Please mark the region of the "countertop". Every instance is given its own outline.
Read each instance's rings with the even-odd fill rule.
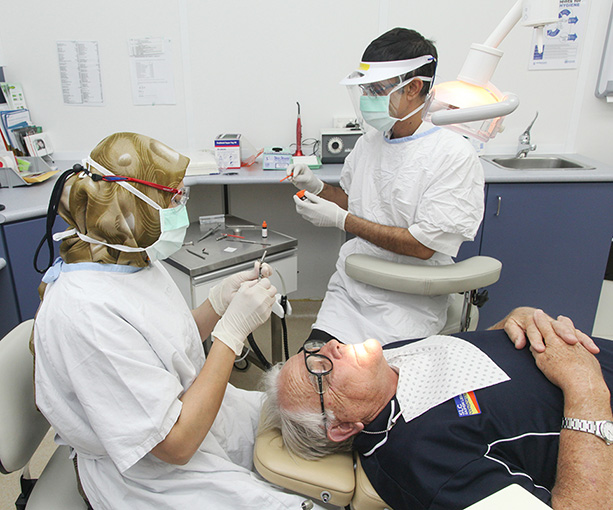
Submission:
[[[613,182],[613,167],[578,154],[562,154],[560,155],[592,167],[594,169],[567,169],[521,170],[500,168],[481,158],[484,169],[486,183],[585,182]],[[42,183],[23,187],[0,189],[0,203],[6,207],[0,214],[0,224],[44,216],[47,212],[49,198],[57,176]],[[285,170],[262,170],[260,162],[256,162],[250,167],[246,167],[233,171],[236,174],[196,175],[187,175],[184,183],[189,186],[202,185],[224,185],[269,184],[279,183],[286,175]],[[340,164],[327,164],[314,171],[323,181],[332,184],[338,184],[342,165]],[[71,167],[74,161],[55,161],[57,167],[62,171]],[[531,154],[532,157],[545,156],[541,154]],[[292,185],[285,180],[281,185]],[[497,156],[487,155],[488,159]]]
[[[508,158],[512,155],[485,155],[480,158],[484,169],[486,184],[493,183],[524,183],[547,182],[613,182],[613,167],[579,154],[560,154],[552,155],[531,153],[527,158],[553,156],[567,158],[592,168],[580,169],[550,169],[528,170],[510,169],[500,168],[483,158]]]

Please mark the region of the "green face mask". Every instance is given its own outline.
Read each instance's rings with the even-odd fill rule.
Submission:
[[[162,260],[169,257],[181,248],[184,240],[186,231],[189,225],[189,220],[185,203],[172,208],[159,209],[161,234],[157,241],[145,250],[152,261],[158,260]]]
[[[389,96],[360,96],[360,110],[365,121],[366,122],[377,130],[385,132],[389,131],[398,120],[389,115]]]
[[[375,96],[369,95],[364,95],[360,97],[360,110],[365,121],[370,125],[379,131],[386,132],[390,130],[396,122],[405,120],[424,108],[424,103],[400,119],[393,117],[389,114],[390,106],[390,99],[393,93],[407,85],[417,77],[413,77],[408,80],[402,82],[395,87],[386,95],[379,95]],[[433,78],[425,77],[419,77],[423,81],[431,81]]]

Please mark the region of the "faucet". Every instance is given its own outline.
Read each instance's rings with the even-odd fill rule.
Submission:
[[[536,144],[532,145],[530,138],[530,132],[532,127],[538,116],[538,110],[534,118],[530,124],[522,134],[518,138],[519,142],[518,151],[515,157],[518,158],[526,157],[529,152],[533,151],[537,148]]]

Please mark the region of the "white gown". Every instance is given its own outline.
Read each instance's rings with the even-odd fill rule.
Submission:
[[[36,376],[37,405],[55,429],[57,442],[70,445],[77,453],[79,472],[84,489],[94,509],[276,509],[299,508],[304,497],[285,493],[262,480],[253,470],[252,455],[262,393],[239,390],[229,385],[218,415],[209,433],[191,460],[182,466],[165,463],[148,452],[167,436],[179,416],[182,404],[179,398],[195,379],[205,361],[202,344],[192,315],[176,286],[158,261],[148,268],[136,271],[126,266],[95,264],[64,264],[58,279],[49,285],[35,324]],[[57,264],[51,271],[59,272]]]
[[[483,218],[484,200],[484,177],[482,165],[470,143],[458,134],[423,123],[413,136],[390,140],[379,132],[370,132],[361,137],[346,160],[341,174],[340,185],[348,196],[348,209],[350,213],[378,224],[407,228],[416,239],[436,252],[429,260],[395,254],[360,238],[352,238],[341,247],[335,273],[331,277],[325,297],[313,327],[325,331],[346,343],[358,343],[373,337],[385,344],[396,340],[425,337],[440,332],[445,323],[449,296],[421,296],[389,291],[358,282],[347,276],[344,269],[346,256],[355,253],[367,254],[392,261],[416,265],[432,265],[451,264],[462,242],[473,239]]]

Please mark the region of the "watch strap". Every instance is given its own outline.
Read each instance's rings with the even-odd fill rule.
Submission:
[[[608,445],[613,444],[613,438],[604,436],[600,429],[602,424],[606,423],[606,420],[596,421],[592,421],[573,418],[563,417],[561,427],[565,429],[580,431],[592,434],[603,440]]]

